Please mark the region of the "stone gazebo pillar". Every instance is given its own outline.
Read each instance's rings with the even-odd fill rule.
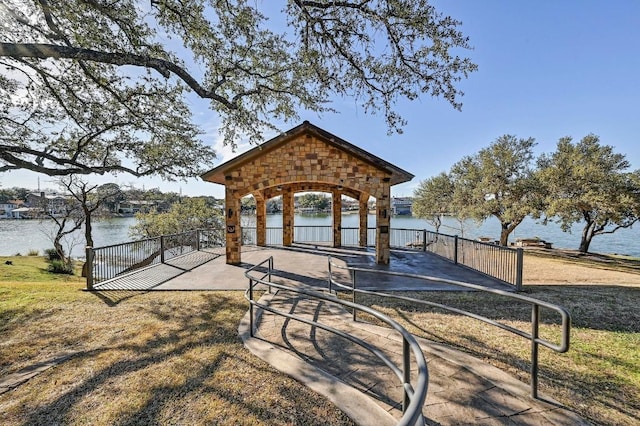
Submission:
[[[376,235],[376,262],[379,264],[389,264],[390,254],[390,218],[391,214],[390,193],[390,187],[388,179],[384,179],[382,185],[382,194],[376,201],[376,226],[377,230]]]
[[[365,193],[361,193],[359,197],[359,247],[367,247],[368,239],[368,206],[369,194]]]
[[[333,224],[333,247],[341,247],[341,229],[342,207],[342,194],[340,190],[334,189],[332,192],[332,202]]]
[[[282,215],[283,221],[283,246],[291,246],[293,242],[294,232],[294,201],[293,192],[290,187],[284,187],[282,195],[283,211]]]
[[[226,186],[225,195],[225,209],[226,235],[226,263],[235,265],[240,264],[241,260],[242,232],[240,222],[240,217],[241,201],[235,192],[235,191]]]
[[[254,198],[256,202],[256,245],[262,247],[266,246],[266,201],[263,193],[254,193]]]

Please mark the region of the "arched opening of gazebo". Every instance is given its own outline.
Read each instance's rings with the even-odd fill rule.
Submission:
[[[228,264],[239,264],[241,260],[242,235],[240,218],[242,197],[251,194],[256,200],[256,245],[266,246],[266,230],[267,200],[282,195],[282,241],[284,246],[292,246],[294,238],[294,193],[315,191],[330,193],[332,198],[333,234],[333,246],[341,246],[342,194],[359,201],[359,246],[367,246],[368,201],[371,196],[376,199],[376,263],[388,265],[390,253],[389,229],[391,213],[390,189],[393,185],[411,180],[413,175],[306,121],[300,125],[225,163],[202,175],[203,180],[225,185],[226,259]]]

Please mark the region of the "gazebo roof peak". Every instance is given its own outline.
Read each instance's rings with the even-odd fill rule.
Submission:
[[[414,175],[388,162],[305,120],[303,123],[287,131],[220,165],[201,175],[202,180],[221,184],[225,184],[225,175],[247,162],[265,155],[270,151],[284,145],[289,142],[303,135],[308,135],[316,138],[364,161],[381,170],[391,175],[390,182],[393,185],[409,181],[414,177]]]

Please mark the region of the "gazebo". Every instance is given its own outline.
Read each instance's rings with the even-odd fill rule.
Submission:
[[[389,228],[391,212],[390,186],[412,180],[413,175],[306,121],[305,122],[211,170],[201,176],[203,180],[225,185],[226,255],[227,264],[240,264],[242,237],[240,217],[241,198],[250,194],[254,196],[256,203],[256,242],[258,246],[266,246],[266,200],[282,195],[283,233],[283,246],[291,246],[293,242],[294,218],[294,194],[298,192],[327,192],[332,194],[333,230],[333,246],[341,247],[341,224],[342,194],[359,201],[359,245],[365,247],[367,243],[368,200],[373,196],[376,201],[376,263],[388,265],[390,256]]]

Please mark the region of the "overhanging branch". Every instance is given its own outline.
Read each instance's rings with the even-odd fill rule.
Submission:
[[[164,77],[168,78],[173,74],[184,82],[202,98],[214,100],[231,109],[237,109],[236,105],[228,100],[212,91],[205,88],[188,72],[183,68],[175,63],[167,60],[148,56],[121,52],[117,53],[105,52],[83,48],[41,43],[0,43],[0,56],[9,57],[16,59],[26,58],[47,59],[53,58],[60,59],[68,59],[97,62],[121,66],[127,65],[154,69]]]

